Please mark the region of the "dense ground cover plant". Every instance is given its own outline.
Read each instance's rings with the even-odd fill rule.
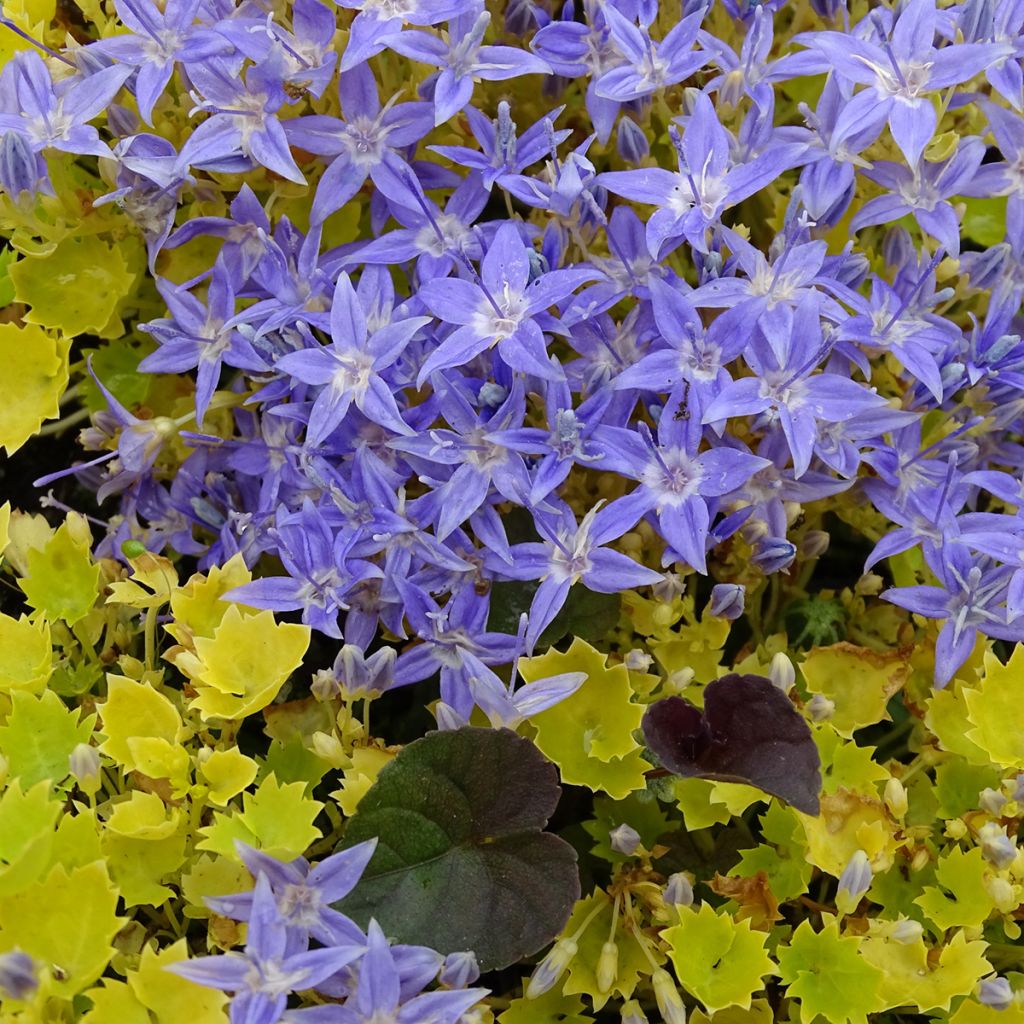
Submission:
[[[957,1024],[1024,1019],[1024,860],[1016,844],[1024,809],[1024,565],[1021,302],[1024,290],[1024,10],[1017,0],[903,3],[397,0],[88,0],[11,0],[0,15],[0,347],[4,368],[0,628],[0,1021],[100,1024],[676,1022],[949,1020]]]

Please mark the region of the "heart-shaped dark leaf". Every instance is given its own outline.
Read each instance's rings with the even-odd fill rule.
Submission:
[[[785,694],[768,679],[750,675],[730,675],[709,683],[704,690],[704,712],[682,697],[668,697],[649,706],[641,724],[647,744],[665,768],[680,776],[747,783],[781,798],[807,814],[819,814],[820,755],[807,724]]]
[[[575,850],[554,834],[541,832],[561,796],[557,770],[531,743],[510,731],[466,727],[457,730],[431,733],[405,747],[381,773],[347,826],[343,848],[377,836],[378,847],[355,891],[334,906],[364,926],[375,917],[388,935],[401,942],[424,945],[444,953],[473,950],[483,970],[505,967],[539,950],[561,931],[580,892]]]

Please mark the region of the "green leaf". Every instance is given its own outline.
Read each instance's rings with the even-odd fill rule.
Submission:
[[[595,889],[591,895],[578,902],[562,934],[565,938],[575,936],[583,926],[584,930],[578,939],[578,951],[569,963],[567,979],[561,989],[565,996],[584,994],[590,998],[595,1010],[603,1009],[608,999],[617,996],[627,1000],[633,995],[642,978],[651,975],[650,955],[660,964],[664,958],[660,950],[644,946],[623,915],[617,913],[612,929],[613,900],[602,889]],[[596,977],[605,941],[613,941],[617,947],[616,968],[614,978],[608,991],[603,991]]]
[[[0,252],[0,307],[5,307],[14,301],[15,293],[13,283],[10,278],[9,269],[15,260],[17,255],[14,249],[6,249]]]
[[[953,927],[979,927],[994,909],[994,902],[985,884],[986,866],[981,849],[975,848],[965,852],[955,846],[946,856],[939,860],[936,870],[936,886],[930,886],[914,901],[941,931]]]
[[[974,197],[961,200],[964,204],[965,210],[961,228],[962,234],[986,247],[992,247],[1003,241],[1006,235],[1006,220],[1007,198],[1003,196],[994,198]]]
[[[47,877],[16,894],[0,898],[0,950],[20,949],[45,964],[52,965],[52,991],[67,998],[87,988],[100,977],[114,952],[111,942],[125,921],[116,916],[117,893],[101,860],[68,872],[62,865],[55,866]]]
[[[536,744],[544,754],[558,765],[563,781],[606,792],[620,800],[630,792],[646,788],[645,772],[652,766],[641,757],[641,747],[632,734],[640,725],[644,708],[633,702],[628,669],[622,663],[609,668],[606,655],[577,637],[566,653],[552,649],[543,655],[519,661],[519,670],[527,682],[567,672],[586,672],[588,677],[574,693],[554,706],[534,716],[530,721],[536,730]]]
[[[279,859],[290,860],[304,853],[309,845],[321,836],[321,832],[313,823],[324,804],[305,796],[306,785],[301,782],[281,785],[272,773],[264,779],[255,793],[243,794],[243,812],[217,813],[213,824],[199,830],[206,837],[197,847],[238,859],[233,840],[240,839]]]
[[[53,846],[54,827],[60,814],[60,803],[52,799],[49,784],[42,782],[23,793],[21,781],[16,778],[4,791],[0,799],[0,896],[16,892],[35,881],[43,872]]]
[[[696,910],[685,907],[679,908],[680,923],[664,931],[661,936],[669,945],[670,955],[680,984],[700,1001],[710,1013],[729,1006],[739,1006],[749,1010],[752,995],[763,988],[762,977],[774,971],[774,964],[765,950],[766,933],[751,930],[749,920],[736,921],[729,915],[716,913],[706,902]]]
[[[497,1019],[499,1024],[591,1024],[593,1018],[583,1015],[584,1004],[578,995],[564,995],[556,985],[538,998],[528,999],[524,997],[512,1000],[507,1008]]]
[[[1005,666],[992,654],[986,655],[984,663],[984,678],[979,688],[965,690],[964,695],[969,721],[973,727],[967,731],[967,738],[982,748],[994,764],[1017,770],[1024,769],[1024,708],[1018,694],[1019,681],[1024,667],[1024,647],[1018,645]]]
[[[59,401],[68,383],[67,354],[71,343],[55,338],[35,325],[19,327],[12,323],[0,324],[0,360],[4,368],[4,387],[7,398],[0,406],[0,444],[10,456],[39,430],[44,420],[60,416]]]
[[[452,731],[431,733],[405,747],[382,771],[347,827],[344,847],[375,837],[379,842],[373,858],[355,891],[335,906],[365,926],[372,916],[399,942],[425,945],[445,953],[472,949],[484,970],[507,966],[540,949],[561,931],[580,892],[575,853],[562,839],[542,831],[561,793],[554,768],[532,744],[509,731],[467,727]]]
[[[75,536],[65,521],[41,549],[30,548],[27,558],[28,573],[19,583],[32,609],[44,613],[49,620],[62,619],[70,626],[82,619],[91,609],[96,601],[101,567],[92,560],[87,539]]]
[[[18,300],[31,306],[26,322],[61,331],[68,337],[86,333],[115,338],[124,329],[115,317],[115,312],[123,297],[130,294],[137,274],[130,267],[121,248],[104,242],[96,236],[81,236],[73,232],[58,244],[52,253],[42,257],[27,257],[18,261],[9,271]]]
[[[881,1005],[879,993],[883,972],[862,958],[859,951],[860,939],[853,936],[840,936],[837,923],[833,920],[819,932],[814,931],[806,919],[795,931],[788,946],[779,947],[778,954],[779,975],[788,986],[787,995],[799,1000],[800,1021],[809,1024],[820,1014],[830,1024],[866,1024],[868,1014],[877,1011]]]
[[[93,372],[109,391],[128,409],[144,404],[154,380],[153,374],[138,372],[138,363],[155,348],[151,343],[140,344],[138,338],[125,337],[108,342],[97,349],[83,351],[82,355],[89,358]],[[107,408],[107,402],[93,379],[89,377],[84,380],[84,402],[91,412]]]
[[[13,707],[5,725],[0,728],[0,750],[8,760],[11,773],[19,778],[23,786],[30,787],[43,780],[58,784],[70,774],[69,757],[79,743],[87,743],[92,732],[95,716],[90,716],[80,722],[78,710],[70,710],[57,695],[50,691],[44,692],[41,697],[20,691],[12,694]]]
[[[979,798],[982,791],[987,788],[998,788],[1001,780],[1001,774],[994,769],[981,766],[972,765],[961,759],[954,759],[937,766],[935,770],[935,793],[940,803],[935,812],[944,819],[956,818],[979,808]]]

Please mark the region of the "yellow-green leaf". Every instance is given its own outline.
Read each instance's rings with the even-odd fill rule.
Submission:
[[[520,672],[527,681],[569,672],[586,672],[588,678],[571,696],[532,718],[537,746],[560,767],[562,780],[621,798],[645,785],[644,772],[652,766],[640,756],[640,747],[632,733],[639,727],[644,707],[632,702],[633,692],[625,665],[607,666],[607,656],[577,637],[565,654],[553,649],[543,655],[520,662]]]
[[[44,618],[33,622],[23,616],[17,620],[0,612],[0,691],[8,693],[15,691],[25,691],[36,694],[44,690],[53,670],[51,641],[49,624]]]
[[[100,706],[102,729],[106,738],[99,749],[128,771],[139,770],[139,765],[132,749],[132,741],[142,737],[159,738],[173,745],[177,743],[182,729],[181,718],[173,703],[165,696],[150,685],[120,675],[108,674],[107,701]]]
[[[59,400],[68,384],[68,366],[67,359],[70,343],[56,338],[36,326],[19,327],[11,323],[2,323],[0,327],[0,363],[4,368],[4,386],[6,398],[0,405],[0,444],[10,456],[39,430],[44,421],[59,416]]]
[[[97,599],[100,568],[92,559],[88,539],[78,535],[69,522],[64,522],[41,549],[30,549],[27,556],[27,574],[19,583],[31,607],[52,620],[62,619],[70,626],[78,622],[90,611]]]
[[[668,944],[670,957],[681,985],[701,1002],[710,1013],[733,1005],[749,1009],[753,994],[763,988],[762,977],[774,972],[774,964],[765,949],[766,934],[751,929],[749,920],[736,921],[729,914],[718,914],[705,902],[697,908],[679,907],[679,923],[663,932],[662,939]]]
[[[19,949],[60,971],[50,983],[56,995],[69,998],[93,984],[104,971],[113,952],[111,942],[124,922],[116,915],[117,893],[102,862],[97,862],[68,871],[61,865],[55,866],[48,876],[17,893],[0,897],[0,947],[4,950]]]
[[[936,865],[936,885],[927,887],[914,901],[940,930],[955,927],[979,927],[994,909],[994,902],[985,885],[986,866],[980,847],[966,852],[955,846]]]
[[[795,931],[789,944],[778,949],[778,969],[783,982],[788,985],[787,996],[799,1001],[799,1016],[803,1024],[810,1024],[819,1014],[830,1024],[866,1024],[868,1014],[878,1011],[882,1005],[879,995],[883,972],[860,955],[860,939],[855,936],[841,936],[836,922],[832,920],[819,932],[814,931],[809,921],[805,919]]]
[[[76,746],[89,740],[95,718],[94,714],[81,721],[78,709],[70,710],[54,692],[46,691],[40,697],[23,691],[12,694],[12,710],[5,724],[0,727],[0,750],[8,760],[11,773],[19,778],[24,786],[32,786],[45,779],[57,785],[70,774],[69,758]]]
[[[60,330],[69,337],[85,333],[115,338],[122,330],[114,314],[122,299],[131,294],[137,272],[130,268],[120,247],[106,242],[96,236],[72,233],[60,242],[47,256],[23,258],[10,268],[10,276],[15,286],[17,300],[31,306],[25,321],[48,328]]]
[[[233,747],[226,750],[215,750],[204,760],[200,760],[200,771],[210,786],[209,799],[217,805],[222,806],[252,783],[256,776],[258,769],[257,763]]]
[[[823,695],[833,702],[835,710],[828,723],[841,735],[850,738],[855,730],[889,718],[886,708],[889,700],[904,684],[910,675],[910,664],[899,651],[881,653],[845,642],[825,647],[814,648],[807,653],[800,667],[810,693]]]
[[[275,622],[272,611],[264,611],[254,615],[244,615],[237,606],[230,606],[212,638],[196,637],[195,645],[199,663],[195,680],[200,695],[191,703],[205,718],[236,719],[255,713],[271,703],[291,673],[300,666],[309,643],[310,631],[307,626]]]
[[[969,721],[973,727],[967,731],[967,737],[985,751],[992,762],[1002,767],[1018,770],[1024,769],[1024,703],[1020,698],[1020,682],[1024,667],[1024,646],[1016,645],[1005,667],[993,654],[987,654],[984,663],[984,675],[979,688],[965,690],[964,695]]]

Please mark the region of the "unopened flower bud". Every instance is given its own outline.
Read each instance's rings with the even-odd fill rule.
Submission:
[[[349,766],[351,762],[339,738],[333,734],[318,731],[312,734],[312,747],[317,756],[329,764],[336,770],[340,770]]]
[[[883,588],[885,584],[884,579],[878,574],[871,572],[866,572],[857,581],[854,587],[855,594],[859,596],[877,596]]]
[[[906,814],[908,807],[908,798],[906,789],[900,780],[896,778],[891,778],[887,781],[884,791],[884,801],[891,814],[897,818],[901,818]]]
[[[711,614],[716,617],[732,621],[738,618],[743,614],[745,602],[745,587],[738,584],[717,584],[712,589],[709,607]]]
[[[552,948],[534,970],[526,989],[525,995],[527,999],[536,999],[551,989],[563,974],[578,952],[577,942],[570,938],[563,938],[558,940]]]
[[[1003,913],[1010,913],[1015,910],[1019,902],[1013,885],[1005,878],[997,876],[989,876],[984,881],[984,886],[997,910]]]
[[[69,756],[69,770],[81,790],[90,795],[98,792],[101,786],[101,766],[99,753],[96,748],[84,743],[78,743]]]
[[[597,967],[596,978],[598,988],[601,993],[608,993],[611,989],[618,977],[618,964],[619,950],[615,942],[607,941],[603,944]]]
[[[435,705],[434,712],[439,730],[444,731],[452,731],[466,726],[469,723],[453,708],[441,700]]]
[[[765,537],[758,545],[756,552],[751,559],[752,563],[768,575],[785,570],[793,561],[797,553],[795,545],[783,538],[771,537]]]
[[[832,22],[844,6],[842,0],[811,0],[811,8],[824,20]]]
[[[466,988],[474,984],[480,976],[479,966],[473,951],[450,953],[446,958],[439,974],[439,981],[448,988],[457,989]]]
[[[623,1004],[621,1010],[621,1024],[649,1024],[649,1020],[636,1000],[630,1000]]]
[[[665,970],[658,967],[652,974],[652,979],[656,1002],[665,1024],[686,1024],[686,1015],[685,1008],[677,987],[671,975]]]
[[[966,824],[961,818],[947,820],[944,832],[948,837],[958,841],[962,839],[967,835],[968,829]]]
[[[872,879],[872,872],[869,858],[864,850],[857,850],[851,857],[840,877],[836,901],[837,908],[844,914],[851,913],[859,903],[870,887]]]
[[[694,669],[688,667],[671,672],[668,677],[669,689],[675,692],[680,693],[690,686],[695,677],[695,673]]]
[[[916,871],[923,870],[929,863],[931,859],[931,855],[926,847],[920,845],[914,854],[911,860],[911,870]]]
[[[1017,853],[1016,844],[1009,838],[1001,827],[993,822],[988,822],[979,829],[978,836],[983,856],[999,870],[1006,868],[1015,860]]]
[[[489,408],[495,408],[501,405],[508,396],[508,389],[501,385],[491,381],[487,381],[481,387],[478,396],[479,403],[482,407]]]
[[[609,833],[610,844],[613,851],[626,856],[632,856],[640,848],[641,838],[638,832],[627,824],[623,823],[618,826]]]
[[[818,558],[827,552],[830,544],[830,536],[827,532],[820,530],[808,530],[803,537],[801,548],[804,558]]]
[[[1007,797],[1000,791],[990,788],[985,788],[981,793],[979,799],[979,806],[990,814],[997,816],[1001,813],[1008,801]]]
[[[7,998],[23,1001],[29,999],[38,987],[38,980],[35,963],[30,956],[19,950],[0,954],[0,992]]]
[[[919,922],[912,919],[903,919],[896,924],[891,933],[891,938],[895,941],[901,944],[909,945],[917,942],[923,936],[923,927]]]
[[[619,121],[616,140],[618,152],[627,163],[640,164],[649,154],[649,142],[643,129],[628,116],[623,116]]]
[[[833,701],[821,694],[814,694],[810,699],[806,706],[808,714],[812,721],[818,723],[826,721],[834,715],[835,711],[835,705]]]
[[[341,694],[341,685],[336,675],[331,669],[320,669],[315,674],[311,683],[311,694],[317,702],[327,702],[338,698]]]
[[[650,654],[639,649],[632,649],[625,655],[624,664],[629,671],[645,672],[650,668],[653,663],[653,659]]]
[[[980,984],[978,992],[979,1001],[990,1008],[997,1010],[1007,1010],[1014,1002],[1014,993],[1007,979],[1002,977],[996,977],[983,980]]]
[[[40,178],[38,158],[22,135],[15,132],[6,132],[0,139],[0,188],[16,201],[25,193],[31,194],[35,193]]]
[[[779,652],[773,655],[769,670],[769,677],[775,686],[780,689],[783,693],[788,694],[794,686],[796,681],[796,672],[791,659],[784,652]]]
[[[669,876],[663,897],[666,903],[672,905],[690,907],[694,902],[694,892],[692,883],[689,877],[683,872],[678,872]]]

